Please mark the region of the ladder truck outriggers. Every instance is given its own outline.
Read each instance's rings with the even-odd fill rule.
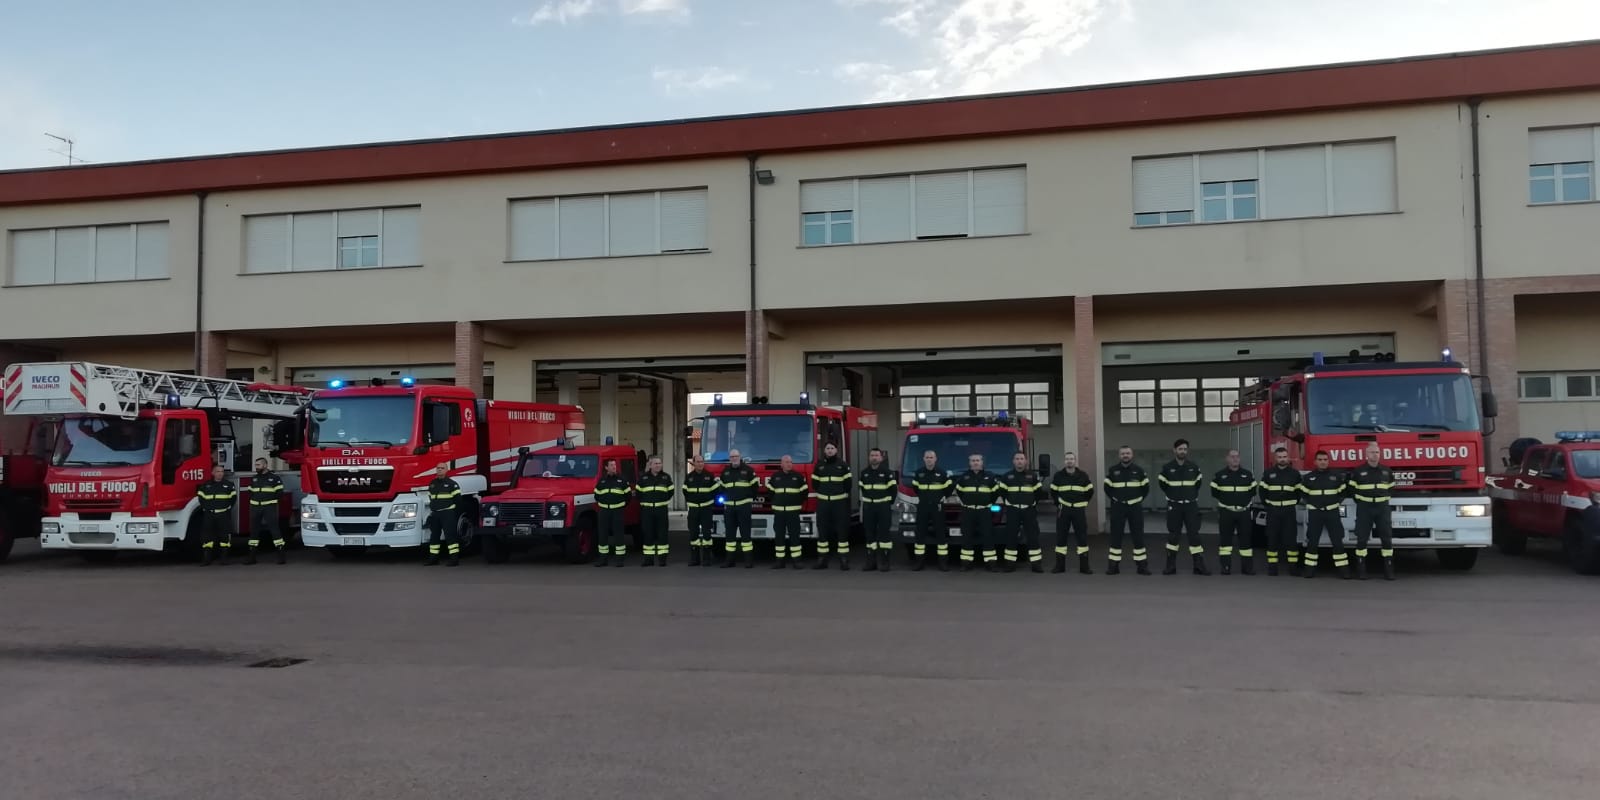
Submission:
[[[58,418],[58,430],[45,476],[48,498],[40,529],[41,548],[81,551],[87,558],[106,558],[121,550],[157,551],[172,548],[197,556],[201,537],[196,492],[217,463],[233,471],[234,455],[249,438],[255,420],[272,420],[270,453],[296,466],[301,445],[299,414],[309,394],[305,389],[82,362],[14,363],[4,373],[4,413]],[[283,472],[287,491],[280,512],[288,525],[298,498],[296,473]],[[249,481],[247,469],[233,478],[245,497]]]

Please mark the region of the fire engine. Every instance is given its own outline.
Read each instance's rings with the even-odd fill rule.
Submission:
[[[61,418],[45,477],[48,500],[40,534],[42,548],[77,550],[90,560],[104,560],[120,550],[161,550],[174,546],[196,556],[200,537],[196,493],[216,463],[231,467],[239,434],[247,430],[249,420],[276,419],[275,441],[290,457],[297,446],[294,421],[308,394],[304,389],[79,362],[13,364],[5,374],[5,413]],[[290,522],[295,496],[291,490],[281,511]],[[234,477],[243,490],[248,486],[248,474]],[[248,504],[240,502],[241,522]]]
[[[866,465],[868,454],[877,444],[877,413],[862,408],[813,406],[808,393],[802,392],[798,404],[777,404],[765,402],[763,397],[750,404],[723,404],[721,394],[717,394],[701,425],[701,454],[713,474],[719,475],[728,466],[730,450],[739,450],[744,461],[752,466],[762,484],[778,470],[782,456],[790,456],[796,470],[811,480],[816,464],[822,460],[824,446],[830,442],[839,448],[839,457],[851,466],[853,475]],[[770,498],[759,492],[752,511],[752,539],[770,539],[774,535]],[[801,537],[816,537],[816,502],[814,490],[805,500],[801,514]],[[852,481],[851,511],[853,524],[859,521],[859,492]],[[725,537],[724,520],[718,514],[714,536]]]
[[[1451,360],[1448,348],[1439,362],[1398,363],[1388,359],[1363,361],[1353,356],[1348,363],[1330,363],[1318,352],[1302,372],[1263,381],[1244,392],[1230,418],[1232,445],[1257,475],[1274,463],[1273,449],[1286,446],[1295,469],[1311,470],[1316,452],[1328,451],[1335,470],[1352,470],[1365,460],[1366,445],[1375,441],[1382,449],[1382,462],[1393,470],[1396,482],[1391,503],[1395,549],[1435,549],[1444,568],[1471,570],[1481,549],[1490,544],[1489,500],[1485,493],[1485,433],[1492,432],[1492,418],[1498,413],[1493,393],[1487,390],[1476,394],[1468,368]],[[1340,513],[1346,518],[1346,546],[1354,546],[1354,503],[1347,500]],[[1266,513],[1257,503],[1253,508],[1258,538]],[[1304,539],[1304,513],[1301,509],[1300,538]]]
[[[428,496],[426,490],[440,464],[448,465],[451,477],[462,487],[457,529],[464,547],[473,544],[483,495],[508,488],[521,447],[535,450],[554,446],[561,438],[582,441],[583,411],[579,406],[486,400],[464,387],[417,384],[412,378],[401,378],[396,385],[379,378],[364,386],[348,386],[337,380],[313,394],[306,410],[306,451],[300,479],[306,495],[301,506],[301,540],[307,547],[324,547],[340,558],[370,549],[420,547],[427,539]]]
[[[594,491],[606,462],[617,461],[620,475],[633,485],[641,468],[635,448],[616,444],[607,436],[604,446],[580,446],[566,439],[556,447],[521,453],[507,490],[484,499],[480,536],[485,559],[491,563],[504,563],[514,550],[529,549],[539,542],[558,546],[571,564],[586,561],[596,552],[597,510]],[[624,524],[631,533],[640,524],[638,499],[631,495],[624,511]]]
[[[1511,445],[1508,470],[1488,477],[1495,541],[1502,552],[1513,555],[1524,553],[1530,537],[1558,540],[1571,567],[1581,574],[1600,574],[1600,475],[1600,431],[1558,431],[1556,444],[1544,444],[1535,439],[1519,439]]]
[[[46,501],[46,470],[59,425],[54,420],[30,419],[25,427],[17,426],[17,432],[23,433],[24,447],[0,455],[0,563],[6,560],[16,539],[37,538]]]
[[[1048,454],[1035,454],[1032,424],[1026,417],[1014,416],[1002,411],[990,417],[970,416],[931,417],[921,412],[906,433],[902,449],[897,504],[900,537],[909,540],[914,538],[917,500],[910,478],[923,466],[923,455],[930,450],[937,455],[937,465],[955,477],[967,470],[969,455],[983,456],[985,470],[999,477],[1012,469],[1012,456],[1019,451],[1026,454],[1030,465],[1036,465],[1042,481],[1048,483],[1052,473]],[[960,503],[953,495],[945,501],[945,523],[951,537],[959,537]],[[996,526],[1003,523],[1003,508],[998,503],[991,506]]]

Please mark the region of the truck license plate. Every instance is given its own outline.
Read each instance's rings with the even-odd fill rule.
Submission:
[[[366,546],[366,538],[362,537],[342,537],[340,541],[340,546]]]
[[[947,529],[948,536],[957,538],[961,538],[961,532],[959,527],[951,527]]]
[[[1397,528],[1414,528],[1418,527],[1417,520],[1413,519],[1394,519],[1392,522],[1392,527]]]
[[[532,525],[514,525],[512,528],[513,535],[531,535],[533,531]]]
[[[80,524],[80,532],[91,533],[99,532],[100,526],[96,524]]]

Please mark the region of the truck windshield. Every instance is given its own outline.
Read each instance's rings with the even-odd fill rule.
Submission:
[[[154,458],[156,438],[156,421],[152,419],[127,420],[99,417],[80,417],[63,420],[51,464],[58,466],[98,466],[141,465],[150,463]]]
[[[1570,453],[1574,469],[1578,477],[1589,479],[1600,479],[1600,450],[1575,450]]]
[[[559,454],[557,455],[530,455],[524,460],[520,476],[524,478],[552,478],[559,479],[582,478],[596,478],[599,473],[599,457],[594,455],[577,455]]]
[[[355,446],[389,446],[410,444],[414,433],[415,399],[409,396],[341,397],[314,398],[308,414],[307,444],[314,447]]]
[[[1481,427],[1475,394],[1469,377],[1459,372],[1443,373],[1348,376],[1319,376],[1308,382],[1307,406],[1310,419],[1309,431],[1316,434],[1344,433],[1352,431],[1479,431]]]
[[[812,463],[815,434],[814,418],[809,414],[728,414],[707,416],[702,431],[701,454],[708,463],[728,463],[730,450],[739,450],[744,461],[759,463],[775,463],[788,454],[795,463]]]
[[[969,432],[963,431],[944,431],[946,432],[914,433],[907,435],[903,456],[902,479],[906,480],[923,466],[923,454],[931,449],[937,456],[937,465],[953,474],[966,471],[970,454],[983,455],[985,470],[999,476],[1011,470],[1012,457],[1020,447],[1015,434],[1001,431]]]

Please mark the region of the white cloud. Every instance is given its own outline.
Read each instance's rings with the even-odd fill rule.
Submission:
[[[1094,25],[1112,9],[1125,16],[1131,13],[1131,0],[835,0],[843,6],[882,9],[881,23],[922,44],[921,63],[909,67],[884,64],[845,64],[836,72],[841,78],[868,86],[873,101],[895,100],[938,95],[978,93],[1008,89],[1027,70],[1044,61],[1070,54],[1088,42]]]
[[[682,18],[687,17],[691,14],[688,0],[621,0],[620,11],[623,15],[659,15]]]
[[[596,11],[596,0],[549,0],[529,14],[513,18],[513,24],[528,26],[536,26],[548,23],[564,25],[590,15]]]
[[[692,94],[732,87],[746,83],[748,79],[745,74],[719,67],[709,67],[688,69],[656,67],[652,72],[651,77],[664,92],[670,95]]]

